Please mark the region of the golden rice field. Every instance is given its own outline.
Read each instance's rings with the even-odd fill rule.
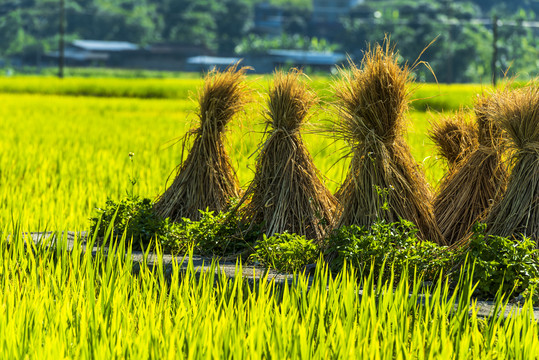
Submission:
[[[23,78],[0,78],[0,200],[3,205],[0,209],[0,224],[7,225],[14,219],[21,222],[24,228],[33,231],[48,229],[85,229],[95,207],[103,204],[108,197],[118,199],[131,189],[130,177],[136,177],[135,192],[142,196],[154,198],[164,191],[167,179],[181,159],[181,139],[197,121],[195,97],[197,88],[202,83],[200,79],[141,79],[79,79]],[[250,85],[253,89],[252,104],[228,126],[227,147],[242,186],[252,180],[256,153],[264,132],[262,113],[266,99],[265,92],[269,83],[269,78],[250,78]],[[335,114],[331,106],[331,80],[327,78],[314,78],[311,83],[323,99],[313,114],[311,125],[304,129],[305,141],[329,188],[334,191],[343,179],[347,168],[346,144],[334,141],[330,132],[320,133],[320,126]],[[432,144],[426,135],[430,120],[436,117],[436,112],[417,111],[412,109],[409,114],[408,139],[416,160],[423,164],[429,180],[434,186],[444,172],[442,164],[436,161]],[[473,91],[481,91],[481,86],[449,86],[424,85],[415,92],[420,108],[427,102],[453,110],[458,98],[464,105],[472,103]],[[160,83],[167,92],[153,98]],[[129,162],[129,152],[135,152],[134,163]],[[88,94],[94,96],[74,96]]]

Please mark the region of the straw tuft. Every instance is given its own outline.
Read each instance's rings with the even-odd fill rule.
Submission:
[[[439,190],[434,202],[435,216],[447,244],[458,246],[466,241],[470,234],[473,224],[481,220],[505,188],[507,180],[507,174],[502,162],[501,139],[501,131],[493,122],[488,110],[491,99],[487,96],[477,96],[474,107],[476,118],[476,131],[475,136],[478,144],[469,155],[454,168],[450,169],[446,176],[441,181]]]
[[[539,88],[537,83],[533,83],[522,89],[500,91],[495,94],[493,103],[489,108],[489,112],[498,126],[503,129],[506,136],[506,145],[511,153],[510,163],[512,167],[506,191],[501,199],[494,207],[486,220],[489,233],[505,237],[512,236],[520,237],[524,236],[533,238],[535,241],[539,241]]]
[[[353,155],[348,174],[337,194],[342,206],[338,226],[354,224],[367,227],[378,221],[394,222],[402,218],[411,221],[418,226],[420,238],[440,243],[442,238],[434,220],[431,202],[431,192],[421,169],[412,156],[409,148],[404,139],[405,115],[408,108],[409,98],[408,88],[412,78],[408,65],[399,66],[397,59],[398,55],[387,39],[384,43],[368,50],[365,54],[360,68],[351,63],[349,69],[341,69],[342,80],[335,85],[335,90],[338,100],[336,104],[339,114],[335,127],[336,136],[346,139],[351,146]]]
[[[316,100],[315,96],[301,80],[302,72],[294,69],[286,74],[280,71],[275,73],[273,86],[270,90],[265,117],[267,125],[270,130],[258,156],[255,176],[242,200],[246,205],[242,210],[244,220],[256,224],[262,224],[264,233],[270,236],[276,233],[290,232],[304,235],[308,238],[321,241],[333,223],[333,213],[337,203],[330,191],[325,187],[299,132],[301,127],[307,119],[309,110]]]
[[[431,123],[431,129],[429,132],[429,136],[436,145],[438,149],[439,156],[443,158],[447,161],[449,169],[453,169],[467,157],[471,153],[478,147],[478,141],[477,130],[473,123],[469,122],[467,115],[463,110],[459,110],[456,114],[443,116],[436,122]]]
[[[240,196],[239,184],[235,172],[231,166],[229,157],[224,148],[223,137],[225,128],[232,118],[246,104],[246,86],[244,82],[247,67],[240,68],[235,64],[223,72],[211,71],[206,75],[202,91],[198,95],[199,110],[197,115],[200,121],[199,127],[186,136],[194,136],[193,144],[185,161],[178,166],[175,179],[171,185],[161,196],[155,204],[155,209],[158,214],[173,221],[180,221],[183,217],[198,221],[201,215],[199,210],[221,211],[226,208],[231,198]]]

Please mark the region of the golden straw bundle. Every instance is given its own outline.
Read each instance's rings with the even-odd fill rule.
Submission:
[[[223,144],[223,134],[226,126],[231,119],[242,107],[246,101],[246,87],[244,83],[246,67],[239,68],[237,64],[230,67],[224,72],[214,71],[209,72],[205,78],[204,86],[198,97],[200,126],[191,133],[195,138],[188,155],[184,162],[178,166],[176,177],[171,185],[158,200],[155,206],[156,212],[163,217],[168,217],[173,221],[179,221],[183,218],[200,219],[200,210],[220,211],[226,207],[232,197],[238,197],[240,194],[238,181]]]
[[[501,133],[488,114],[489,97],[481,96],[476,99],[475,108],[477,127],[477,137],[479,145],[472,153],[468,155],[454,171],[450,171],[447,176],[442,179],[439,191],[434,202],[435,216],[446,242],[451,245],[465,241],[470,232],[473,224],[480,220],[505,187],[507,177],[505,168],[502,163],[500,146],[501,138]]]
[[[506,191],[501,199],[493,208],[486,220],[489,233],[506,237],[511,236],[527,236],[539,241],[539,88],[535,82],[527,87],[515,90],[499,91],[494,97],[490,110],[490,114],[494,120],[504,131],[507,138],[507,145],[512,153],[511,160],[512,167]]]
[[[265,116],[267,124],[271,129],[258,156],[255,176],[244,196],[244,201],[248,201],[243,210],[243,218],[251,222],[263,225],[263,230],[268,236],[286,231],[303,235],[311,239],[322,240],[327,230],[333,223],[333,213],[336,206],[336,201],[332,194],[324,185],[300,134],[300,128],[307,118],[309,109],[316,100],[314,93],[309,90],[300,79],[302,73],[295,69],[285,74],[281,71],[275,72],[274,83],[269,93],[269,99]]]
[[[335,125],[336,134],[351,144],[353,155],[347,177],[336,195],[342,206],[341,216],[338,222],[340,226],[354,224],[367,227],[380,220],[391,222],[397,221],[401,218],[411,221],[418,227],[420,238],[442,244],[442,238],[433,216],[431,191],[420,168],[413,158],[403,135],[405,123],[405,116],[409,101],[408,85],[411,79],[409,66],[399,67],[397,60],[398,55],[387,39],[383,45],[377,45],[365,54],[360,69],[351,63],[349,70],[341,69],[343,80],[334,86],[338,100],[336,105],[339,112],[339,120]]]
[[[478,141],[477,130],[475,126],[468,121],[466,113],[460,109],[456,114],[443,116],[436,122],[431,123],[431,129],[428,135],[438,148],[439,155],[447,161],[449,169],[453,169],[472,152],[478,147]]]

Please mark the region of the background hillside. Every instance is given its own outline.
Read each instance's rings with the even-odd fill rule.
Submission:
[[[537,75],[539,26],[535,14],[539,12],[539,0],[475,0],[471,1],[435,0],[406,0],[384,1],[369,0],[343,1],[311,0],[272,0],[268,3],[257,0],[0,0],[0,56],[8,66],[13,56],[24,64],[39,65],[44,54],[58,49],[59,27],[62,1],[64,5],[66,42],[77,39],[129,41],[142,46],[150,44],[177,44],[188,46],[202,54],[225,56],[242,56],[271,49],[334,50],[359,58],[367,43],[382,40],[385,33],[391,33],[403,57],[413,62],[424,47],[437,37],[436,43],[424,53],[422,59],[430,62],[441,82],[480,82],[489,80],[493,47],[492,17],[499,16],[498,41],[498,65],[500,74],[510,67],[509,74],[529,78]],[[430,78],[429,72],[425,70],[420,76]]]

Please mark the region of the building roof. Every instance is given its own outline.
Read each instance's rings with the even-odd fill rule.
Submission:
[[[341,53],[327,52],[306,51],[300,50],[294,50],[274,49],[272,50],[268,50],[268,54],[276,58],[282,62],[290,62],[298,64],[325,65],[333,65],[341,62],[346,59],[345,55]]]
[[[69,60],[80,61],[101,61],[108,60],[109,54],[100,53],[96,53],[82,50],[65,48],[64,53],[64,58]],[[59,58],[59,51],[55,50],[56,51],[51,51],[46,53],[47,56],[55,58]]]
[[[118,52],[121,51],[130,51],[139,50],[139,46],[133,43],[121,41],[110,41],[88,40],[76,40],[71,43],[72,46],[88,51]]]
[[[230,57],[225,57],[203,56],[195,56],[187,59],[187,64],[200,65],[231,65],[240,61],[240,58]]]

